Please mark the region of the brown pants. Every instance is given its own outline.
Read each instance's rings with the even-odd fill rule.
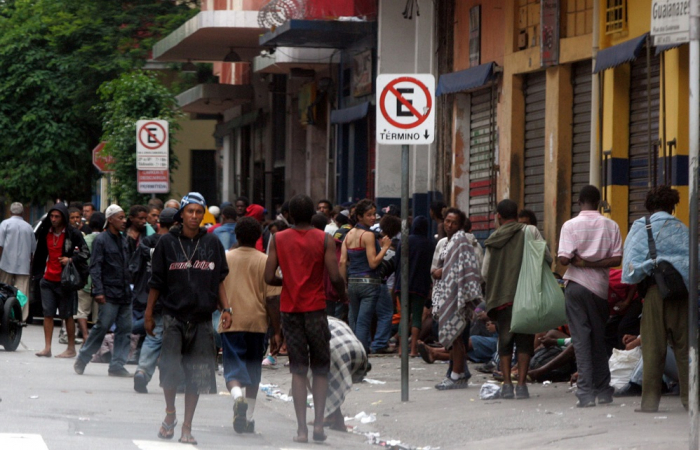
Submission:
[[[30,275],[22,275],[10,274],[1,270],[0,271],[0,282],[9,285],[13,286],[19,290],[28,297],[29,295],[29,287]],[[27,320],[29,312],[29,301],[22,307],[22,320],[25,321]]]
[[[674,352],[678,369],[681,401],[684,407],[688,407],[689,356],[688,351],[688,298],[664,301],[660,298],[657,287],[653,286],[649,288],[644,300],[643,312],[641,321],[642,353],[644,364],[643,372],[642,401],[642,409],[654,411],[658,409],[661,396],[661,386],[666,358],[667,342],[671,346]]]

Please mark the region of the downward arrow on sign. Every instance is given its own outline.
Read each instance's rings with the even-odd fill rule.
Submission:
[[[429,135],[428,130],[425,130],[425,134],[424,135],[425,139],[428,139],[429,137]]]

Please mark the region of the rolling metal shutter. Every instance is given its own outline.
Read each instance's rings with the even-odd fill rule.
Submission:
[[[629,154],[629,227],[637,219],[644,216],[647,212],[643,205],[650,186],[650,179],[658,151],[657,142],[659,138],[660,72],[659,56],[652,56],[650,62],[650,84],[647,86],[647,60],[644,54],[631,63],[630,90]],[[649,103],[651,108],[651,121],[649,124],[648,109]],[[651,145],[652,158],[651,165],[649,159],[649,145]]]
[[[546,82],[546,76],[544,71],[527,75],[524,80],[525,108],[525,135],[524,158],[524,207],[533,211],[538,219],[538,227],[543,233],[544,217],[544,192],[545,116]]]
[[[589,184],[590,174],[590,148],[591,114],[592,68],[591,61],[587,60],[573,65],[572,70],[573,102],[572,147],[572,183],[571,187],[572,197],[572,205],[571,210],[573,218],[581,211],[577,201],[581,188]]]
[[[482,89],[471,94],[470,105],[469,177],[469,208],[468,215],[472,224],[472,231],[478,239],[485,240],[494,228],[493,215],[495,208],[495,195],[494,164],[495,150],[497,135],[496,130],[497,126],[495,88],[491,87],[486,89]]]

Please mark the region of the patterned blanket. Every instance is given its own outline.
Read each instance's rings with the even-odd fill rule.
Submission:
[[[481,278],[479,266],[474,249],[467,236],[463,231],[458,231],[450,239],[443,249],[444,257],[444,263],[442,277],[435,285],[433,291],[433,315],[438,322],[440,343],[447,349],[451,348],[452,344],[462,333],[474,314],[474,309],[482,301]]]

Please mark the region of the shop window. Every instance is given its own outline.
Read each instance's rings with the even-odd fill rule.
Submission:
[[[622,31],[626,29],[627,19],[626,0],[607,0],[606,9],[606,19],[605,28],[606,34],[614,34]]]

